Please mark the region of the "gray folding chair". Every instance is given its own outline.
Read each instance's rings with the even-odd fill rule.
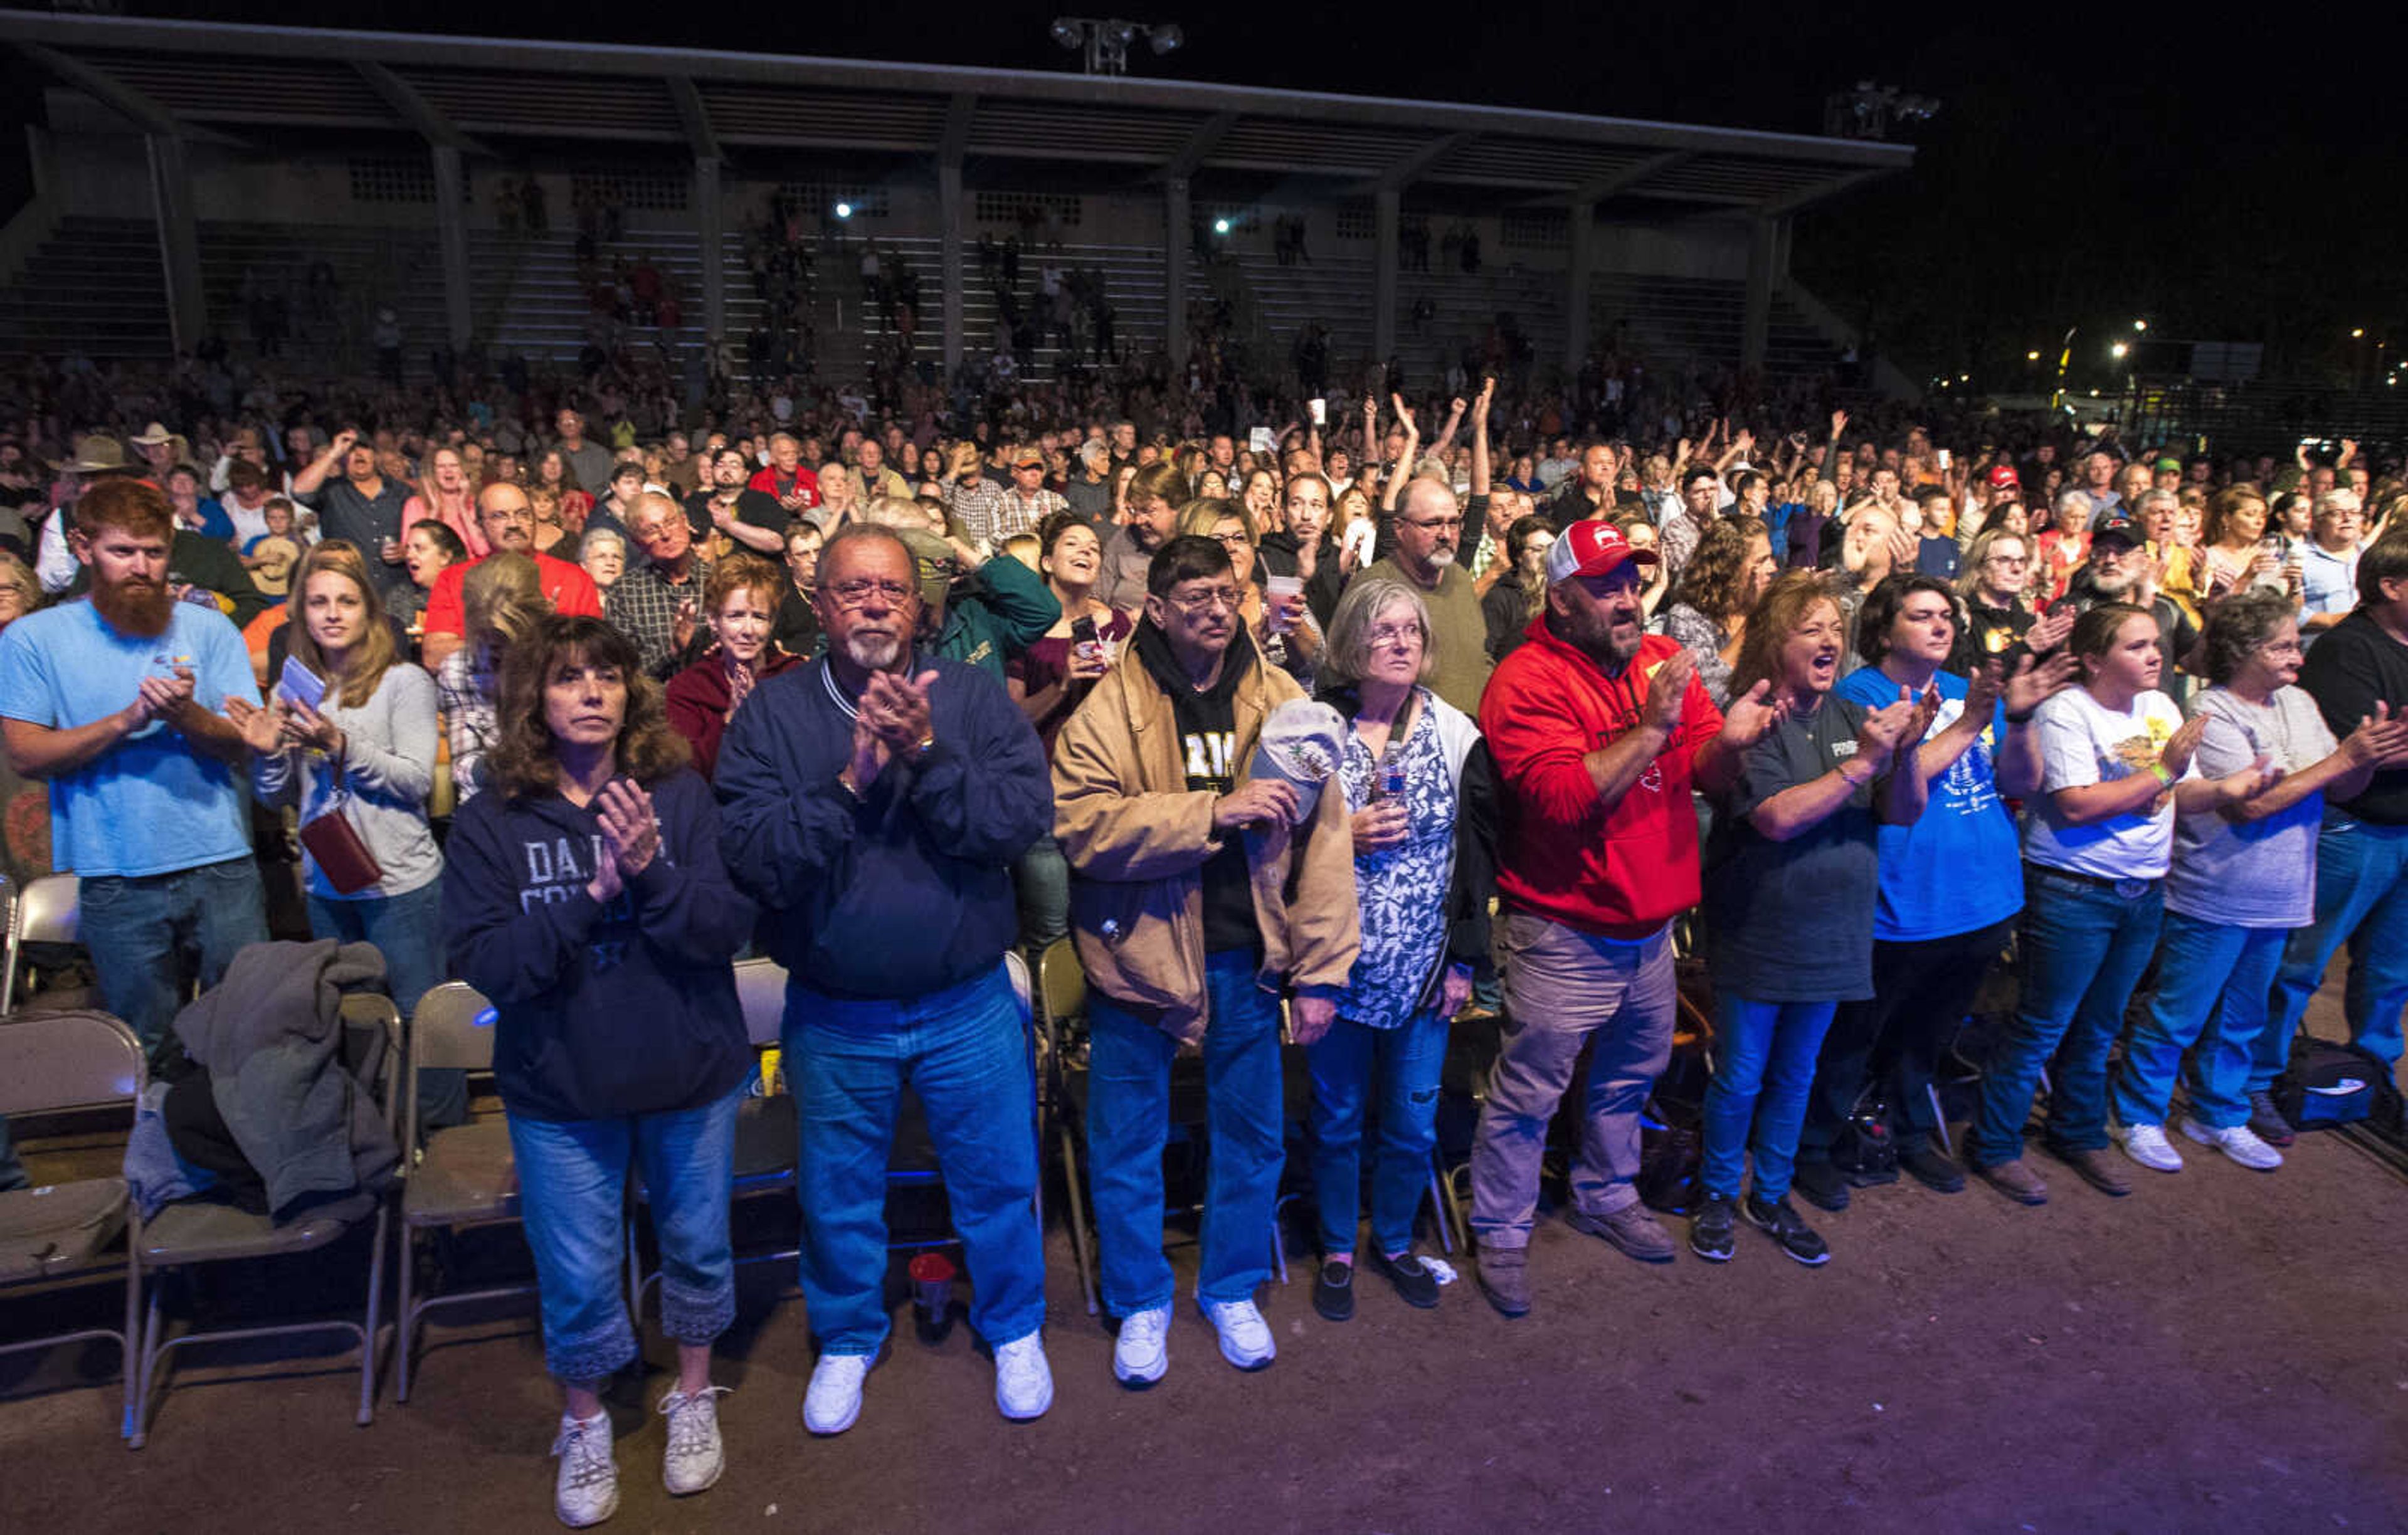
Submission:
[[[135,1254],[143,1239],[140,1219],[123,1178],[112,1176],[0,1192],[0,1295],[42,1294],[122,1273],[126,1290],[123,1327],[72,1330],[0,1345],[1,1355],[104,1337],[119,1342],[124,1396],[120,1435],[133,1432],[135,1360],[140,1286]],[[123,1023],[102,1012],[72,1011],[27,1015],[0,1029],[0,1114],[20,1115],[133,1102],[145,1086],[145,1056],[139,1041]],[[127,1233],[124,1250],[114,1249],[119,1232]]]
[[[416,1340],[429,1312],[537,1293],[532,1283],[422,1295],[415,1293],[423,1233],[518,1223],[522,1220],[520,1190],[506,1115],[495,1113],[422,1134],[419,1127],[418,1085],[422,1069],[491,1072],[494,1042],[487,998],[462,982],[451,982],[423,994],[408,1025],[408,1057],[403,1066],[404,1189],[402,1198],[398,1327],[395,1353],[395,1400],[408,1400]]]
[[[796,1100],[790,1091],[749,1097],[739,1105],[735,1138],[733,1198],[739,1201],[773,1195],[794,1198],[799,1145]],[[781,1039],[787,970],[771,958],[758,956],[737,962],[735,969],[738,1000],[752,1045],[757,1050],[778,1047]],[[631,1217],[626,1224],[631,1313],[640,1320],[645,1296],[660,1277],[658,1270],[645,1271],[638,1243],[638,1222]],[[739,1252],[735,1261],[741,1264],[795,1260],[799,1250],[787,1246],[777,1250]],[[649,1203],[639,1173],[632,1177],[634,1208],[648,1211]]]
[[[5,973],[0,973],[0,1019],[8,1016],[15,1009],[24,961],[23,949],[31,943],[75,943],[78,940],[79,882],[73,872],[35,878],[17,892],[10,905],[7,932]]]
[[[394,1199],[380,1196],[376,1201],[362,1321],[337,1318],[228,1328],[197,1329],[166,1338],[159,1293],[165,1273],[217,1263],[295,1255],[326,1247],[343,1237],[355,1223],[321,1215],[275,1226],[268,1217],[213,1201],[185,1200],[168,1205],[145,1227],[136,1250],[139,1266],[150,1271],[128,1442],[137,1450],[146,1442],[159,1365],[172,1351],[194,1344],[337,1330],[358,1339],[361,1356],[356,1423],[372,1422],[381,1291]],[[347,995],[342,1005],[346,1057],[372,1080],[378,1105],[396,1137],[401,1024],[393,1001],[380,994]]]

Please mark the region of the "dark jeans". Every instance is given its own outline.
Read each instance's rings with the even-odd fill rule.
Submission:
[[[1872,954],[1873,997],[1841,1004],[1823,1044],[1798,1150],[1799,1162],[1824,1162],[1869,1082],[1879,1082],[1898,1135],[1928,1134],[1940,1128],[1930,1094],[1938,1057],[1961,1022],[2012,931],[2013,918],[1968,933],[1915,941],[1875,941]]]
[[[183,974],[191,959],[204,991],[219,982],[239,947],[267,940],[263,886],[253,859],[247,855],[223,862],[149,876],[86,878],[79,884],[79,936],[91,955],[102,995],[108,1011],[131,1026],[155,1059],[183,1002]]]

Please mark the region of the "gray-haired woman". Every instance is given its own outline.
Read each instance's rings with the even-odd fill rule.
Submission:
[[[1493,882],[1491,769],[1475,724],[1428,689],[1436,657],[1427,610],[1409,585],[1364,576],[1353,581],[1336,609],[1320,662],[1321,696],[1348,721],[1342,756],[1331,786],[1343,791],[1352,820],[1362,936],[1360,951],[1328,1033],[1307,1048],[1312,1083],[1312,1159],[1324,1255],[1314,1292],[1315,1310],[1333,1322],[1352,1316],[1365,1106],[1376,1092],[1380,1132],[1371,1182],[1373,1263],[1409,1304],[1428,1309],[1439,1302],[1436,1278],[1412,1250],[1412,1228],[1428,1175],[1440,1077],[1452,1017],[1469,995],[1473,962],[1487,952],[1487,903]]]

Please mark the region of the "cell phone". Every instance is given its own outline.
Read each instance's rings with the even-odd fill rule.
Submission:
[[[1952,452],[1947,448],[1943,447],[1937,450],[1937,461],[1939,468],[1944,472],[1950,469],[1952,466]]]
[[[277,693],[288,700],[314,711],[319,709],[325,691],[325,683],[309,668],[289,654],[280,671]]]
[[[1094,645],[1099,641],[1099,634],[1097,626],[1092,616],[1082,616],[1073,620],[1070,625],[1070,636],[1074,646]]]
[[[1326,424],[1326,400],[1321,397],[1315,397],[1308,401],[1310,418],[1313,424],[1318,425]]]
[[[1249,447],[1254,453],[1271,452],[1275,445],[1275,438],[1271,429],[1262,426],[1254,426],[1249,432]]]

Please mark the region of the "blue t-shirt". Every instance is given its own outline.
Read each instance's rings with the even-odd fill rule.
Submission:
[[[88,877],[148,875],[186,869],[251,855],[244,782],[232,765],[197,753],[179,730],[155,720],[78,770],[49,781],[54,868]],[[158,637],[122,637],[106,624],[89,600],[77,600],[19,620],[0,635],[0,716],[51,728],[74,729],[98,721],[134,702],[142,676],[178,665],[191,667],[197,704],[217,712],[230,695],[259,701],[242,635],[220,611],[187,602],[171,603],[169,627]]]
[[[2000,709],[1979,740],[1931,784],[1926,813],[1912,825],[1879,827],[1879,885],[1873,933],[1879,941],[1917,941],[1976,931],[2017,913],[2024,902],[2020,849],[2014,820],[1997,789],[1993,757],[2008,728]],[[1837,696],[1874,710],[1899,701],[1899,684],[1870,666],[1849,674],[1834,689]],[[1966,678],[1942,671],[1935,677],[1943,703],[1929,730],[1935,736],[1961,716],[1969,687]]]
[[[217,541],[231,543],[237,532],[229,514],[224,510],[221,502],[213,498],[201,498],[196,509],[202,520],[202,525],[197,531],[204,537]]]

